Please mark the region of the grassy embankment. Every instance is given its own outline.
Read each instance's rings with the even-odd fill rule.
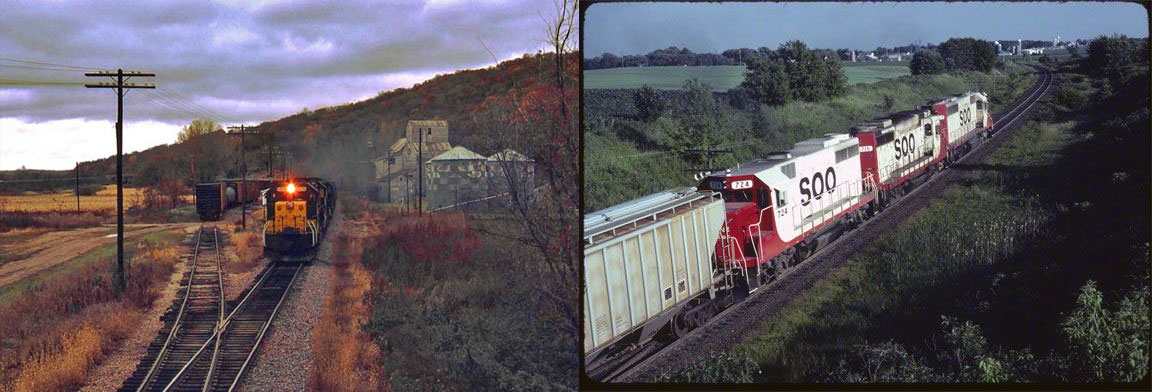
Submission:
[[[1095,91],[1103,84],[1080,75],[1064,74],[1064,85],[1052,93],[1053,101],[1036,108],[1035,120],[1012,132],[1005,144],[981,164],[956,166],[964,180],[946,189],[933,203],[797,298],[738,347],[669,378],[675,380],[716,378],[720,365],[755,363],[736,379],[768,381],[943,381],[947,382],[1058,381],[1113,381],[1137,379],[1147,370],[1148,198],[1148,109],[1133,109],[1130,103],[1148,99],[1100,95]],[[1113,316],[1111,309],[1125,296],[1131,297]],[[1102,306],[1095,288],[1108,300]]]
[[[585,89],[633,89],[647,85],[657,89],[677,90],[682,88],[685,81],[691,78],[697,78],[711,85],[715,92],[727,91],[740,85],[743,81],[746,66],[654,66],[652,67],[626,67],[583,71],[583,83]],[[906,61],[902,65],[898,63],[845,63],[844,71],[848,84],[869,83],[910,74]]]
[[[827,133],[842,133],[862,121],[881,115],[922,105],[925,100],[971,90],[985,91],[991,96],[993,111],[1001,108],[1033,83],[1035,76],[1030,73],[1031,69],[1010,64],[1006,69],[988,74],[970,73],[962,75],[908,76],[873,83],[850,86],[842,96],[818,103],[796,102],[774,107],[759,105],[742,110],[728,104],[722,106],[731,122],[722,135],[720,148],[732,148],[733,154],[719,154],[716,159],[715,167],[731,167],[773,151],[788,150],[798,141]],[[593,211],[672,187],[694,185],[690,169],[702,166],[668,151],[667,140],[669,129],[677,125],[665,116],[652,122],[637,121],[631,90],[585,90],[585,211]],[[662,94],[670,104],[669,113],[677,112],[678,92],[663,90]],[[717,99],[727,103],[727,96],[718,94]]]
[[[140,239],[129,239],[125,245],[127,284],[123,295],[116,295],[111,271],[115,256],[115,244],[107,246],[12,285],[4,287],[0,293],[0,335],[3,339],[0,349],[0,389],[18,391],[55,391],[74,390],[83,384],[90,370],[122,339],[133,331],[156,299],[174,271],[180,249],[179,244],[184,235],[180,229],[147,234]]]

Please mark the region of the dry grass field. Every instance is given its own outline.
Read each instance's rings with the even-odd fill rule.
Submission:
[[[28,192],[16,196],[0,195],[0,211],[53,212],[76,212],[76,196],[72,190],[53,192]],[[85,212],[93,212],[113,210],[116,204],[116,185],[106,185],[93,196],[80,196],[80,211]],[[143,195],[143,188],[124,188],[124,200],[126,208],[132,206],[134,201],[142,199]]]
[[[175,270],[184,233],[179,227],[129,239],[125,245],[129,257],[125,274],[130,277],[122,295],[114,289],[110,265],[115,256],[114,244],[88,252],[72,261],[55,267],[29,279],[31,283],[7,291],[0,303],[0,336],[4,337],[0,350],[0,390],[17,391],[60,391],[77,390],[91,375],[91,369],[140,323],[146,310],[150,308]]]

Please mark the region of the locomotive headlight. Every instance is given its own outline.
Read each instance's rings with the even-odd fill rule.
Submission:
[[[295,193],[296,189],[295,185],[293,183],[289,183],[286,187],[286,192],[290,194]]]

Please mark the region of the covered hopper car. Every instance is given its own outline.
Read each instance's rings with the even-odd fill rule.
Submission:
[[[584,267],[586,287],[584,309],[584,350],[588,361],[612,355],[615,348],[646,342],[659,332],[670,328],[675,332],[683,332],[696,321],[686,319],[684,309],[716,297],[714,281],[724,277],[714,262],[713,247],[720,235],[724,217],[724,205],[718,194],[685,187],[659,193],[586,215],[584,219]]]

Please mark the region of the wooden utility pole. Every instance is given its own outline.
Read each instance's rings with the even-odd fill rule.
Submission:
[[[691,172],[696,172],[705,171],[710,172],[722,169],[714,168],[713,158],[716,153],[732,153],[732,149],[717,149],[709,148],[707,149],[693,149],[685,150],[686,153],[692,153],[704,155],[706,158],[706,168],[697,168],[685,170]]]
[[[422,156],[423,140],[424,131],[420,128],[417,128],[419,134],[418,141],[418,178],[417,207],[418,215],[422,215],[423,187],[423,160]]]
[[[245,158],[245,135],[249,134],[258,135],[260,132],[253,132],[251,128],[247,128],[244,124],[239,126],[228,127],[229,130],[228,135],[239,135],[241,138],[240,148],[241,154],[242,180],[237,191],[238,192],[237,199],[242,201],[246,196],[246,189],[248,185],[246,179],[246,174],[247,162]],[[246,208],[247,202],[241,202],[242,210],[242,228],[246,229]]]
[[[79,164],[77,161],[75,171],[75,186],[76,204],[77,212],[80,213],[80,206],[79,183]]]
[[[117,69],[116,73],[106,72],[84,73],[88,77],[112,77],[115,83],[84,84],[86,88],[114,88],[117,96],[117,111],[116,138],[117,152],[116,157],[117,167],[116,171],[117,187],[117,262],[115,276],[118,291],[122,292],[125,287],[123,243],[124,239],[123,230],[123,172],[122,168],[123,132],[123,99],[126,89],[140,88],[155,89],[155,84],[125,84],[125,78],[138,77],[155,77],[153,73],[130,72],[126,73],[121,69]]]

